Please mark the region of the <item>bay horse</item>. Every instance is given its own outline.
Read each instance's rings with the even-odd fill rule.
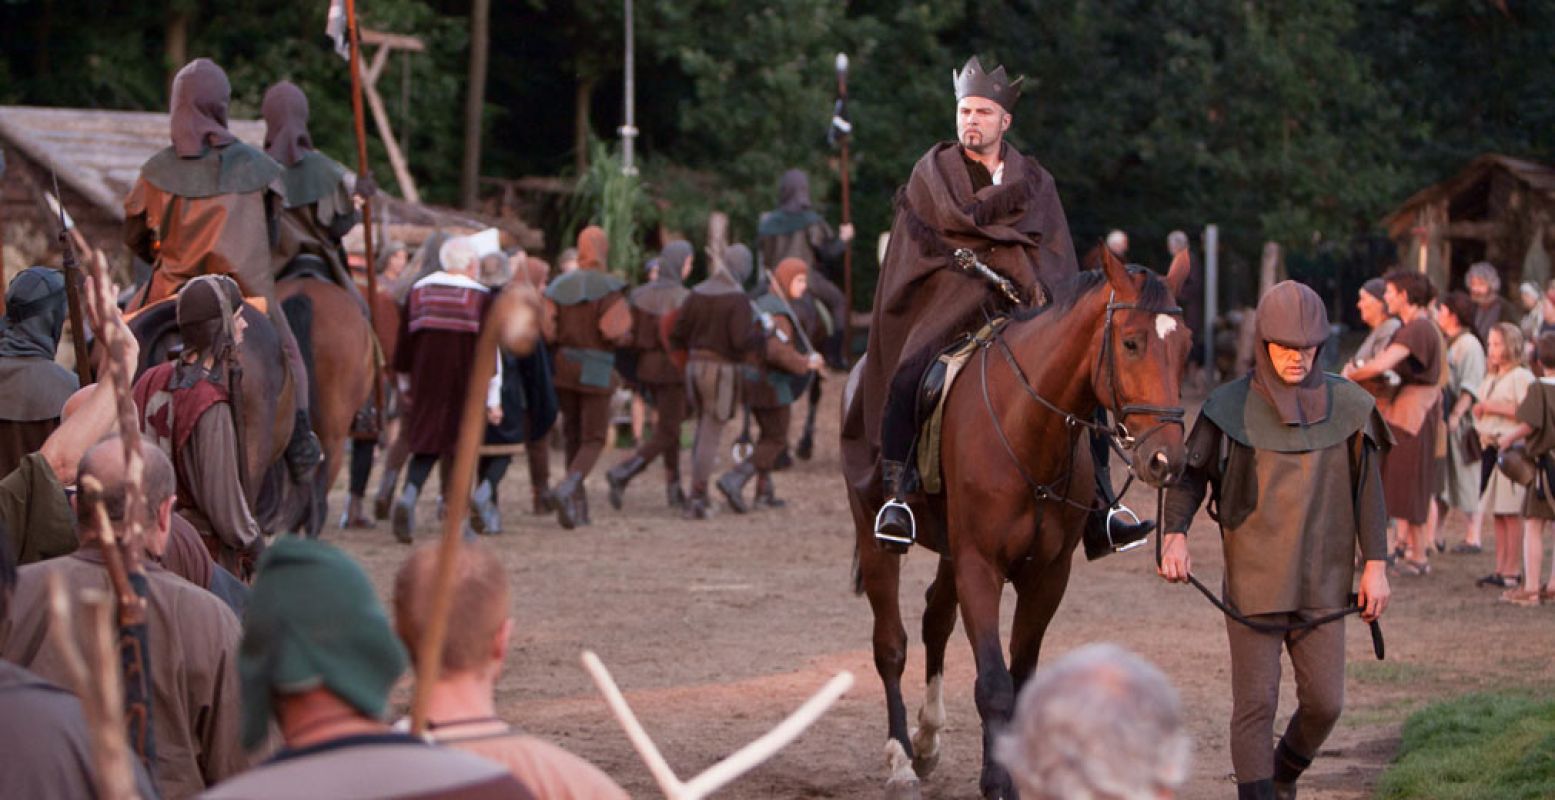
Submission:
[[[1175,259],[1165,281],[1145,268],[1127,268],[1109,253],[1101,270],[1079,273],[1065,287],[1055,287],[1056,303],[1017,317],[981,342],[945,396],[941,453],[943,493],[912,502],[920,543],[941,555],[928,595],[921,628],[926,651],[926,697],[911,735],[900,685],[908,651],[898,598],[902,559],[875,544],[874,515],[883,500],[878,479],[867,492],[850,483],[849,497],[856,533],[855,589],[867,595],[874,615],[873,654],[887,703],[887,799],[919,798],[919,782],[938,764],[940,731],[944,725],[943,680],[945,652],[959,606],[976,664],[975,699],[983,727],[980,790],[984,798],[1015,798],[1010,776],[992,757],[994,742],[1012,715],[1018,691],[1035,669],[1043,638],[1067,587],[1073,553],[1096,495],[1088,432],[1105,432],[1140,481],[1159,488],[1174,480],[1183,467],[1185,436],[1179,384],[1191,339],[1174,299],[1189,271],[1187,258]],[[857,366],[842,404],[848,417],[843,432],[844,459],[857,458],[862,447],[861,410],[854,407]],[[1015,585],[1016,606],[1007,667],[1000,640],[1000,602],[1005,581]],[[1103,406],[1119,423],[1109,431],[1091,422]]]
[[[293,485],[283,459],[295,422],[295,383],[288,369],[280,338],[268,315],[248,302],[241,309],[247,326],[237,352],[242,372],[238,402],[241,408],[238,418],[244,461],[242,479],[246,497],[257,521],[266,533],[295,530],[306,523],[312,502],[311,488]],[[128,326],[141,345],[136,379],[149,367],[165,362],[181,343],[176,322],[176,295],[145,306],[128,318]]]
[[[327,518],[328,495],[345,462],[345,446],[357,413],[371,397],[374,372],[374,332],[360,303],[351,293],[331,281],[304,275],[284,278],[276,283],[276,295],[291,324],[310,375],[310,417],[324,454],[324,461],[315,472],[310,507],[304,530],[310,539],[318,536]]]

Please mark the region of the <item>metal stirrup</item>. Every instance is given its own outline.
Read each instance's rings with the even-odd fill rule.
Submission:
[[[885,541],[910,545],[915,544],[916,522],[915,515],[909,505],[894,498],[885,502],[877,513],[874,525],[874,534],[877,539]],[[882,534],[881,529],[881,521],[886,511],[894,506],[904,509],[907,513],[912,532],[908,539],[889,534]]]
[[[1120,546],[1114,542],[1112,536],[1111,525],[1114,518],[1125,514],[1133,520],[1130,524],[1138,525],[1140,521],[1136,513],[1131,509],[1119,503],[1108,509],[1104,522],[1104,529],[1109,545],[1114,552],[1119,553],[1126,552],[1146,544],[1150,537],[1146,536]]]

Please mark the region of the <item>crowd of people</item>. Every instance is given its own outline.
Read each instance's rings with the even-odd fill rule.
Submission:
[[[1392,526],[1389,549],[1392,574],[1410,577],[1430,575],[1432,554],[1474,555],[1485,550],[1484,533],[1493,536],[1494,568],[1476,584],[1501,590],[1500,600],[1519,606],[1538,606],[1555,598],[1555,576],[1545,578],[1543,541],[1555,512],[1551,489],[1555,417],[1546,410],[1555,396],[1555,281],[1544,293],[1526,282],[1520,288],[1521,311],[1502,294],[1500,272],[1486,261],[1468,269],[1465,289],[1438,293],[1422,273],[1397,269],[1364,284],[1355,303],[1370,332],[1342,371],[1374,394],[1395,440],[1383,462],[1384,487]],[[1448,543],[1445,524],[1456,514],[1466,527],[1462,541]]]

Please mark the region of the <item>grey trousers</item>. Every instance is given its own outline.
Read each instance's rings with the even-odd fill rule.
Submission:
[[[692,488],[694,493],[705,493],[709,481],[717,466],[724,428],[741,408],[741,381],[736,367],[732,364],[693,360],[688,365],[686,383],[688,405],[696,417],[697,422],[692,454]]]
[[[1289,651],[1296,684],[1298,705],[1283,736],[1287,747],[1307,759],[1315,755],[1337,722],[1343,706],[1345,669],[1345,628],[1343,619],[1305,630],[1282,635],[1257,632],[1228,617],[1226,621],[1231,658],[1233,706],[1230,724],[1231,758],[1238,783],[1245,783],[1274,777],[1272,733],[1278,704],[1282,648]],[[1288,624],[1325,615],[1333,610],[1315,610],[1286,614],[1257,615],[1251,619],[1274,624]]]

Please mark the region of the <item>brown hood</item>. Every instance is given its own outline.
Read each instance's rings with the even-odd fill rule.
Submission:
[[[579,269],[605,271],[609,250],[608,236],[602,228],[592,225],[583,229],[578,235],[577,244]]]
[[[226,73],[210,59],[200,58],[189,63],[178,72],[173,83],[170,107],[170,124],[173,147],[180,158],[196,158],[202,155],[208,147],[223,147],[234,142],[237,138],[226,128],[231,89]]]
[[[270,87],[264,96],[261,112],[266,124],[264,148],[269,155],[284,166],[292,166],[302,159],[305,153],[315,149],[308,130],[309,108],[307,98],[300,88],[287,80]]]
[[[1329,415],[1329,391],[1323,374],[1316,364],[1299,384],[1287,384],[1276,371],[1269,356],[1266,344],[1271,342],[1292,348],[1321,347],[1329,335],[1328,319],[1322,299],[1308,286],[1288,279],[1276,285],[1260,300],[1256,310],[1256,330],[1259,344],[1254,353],[1255,364],[1252,377],[1252,388],[1272,405],[1286,425],[1309,425],[1324,421]]]

